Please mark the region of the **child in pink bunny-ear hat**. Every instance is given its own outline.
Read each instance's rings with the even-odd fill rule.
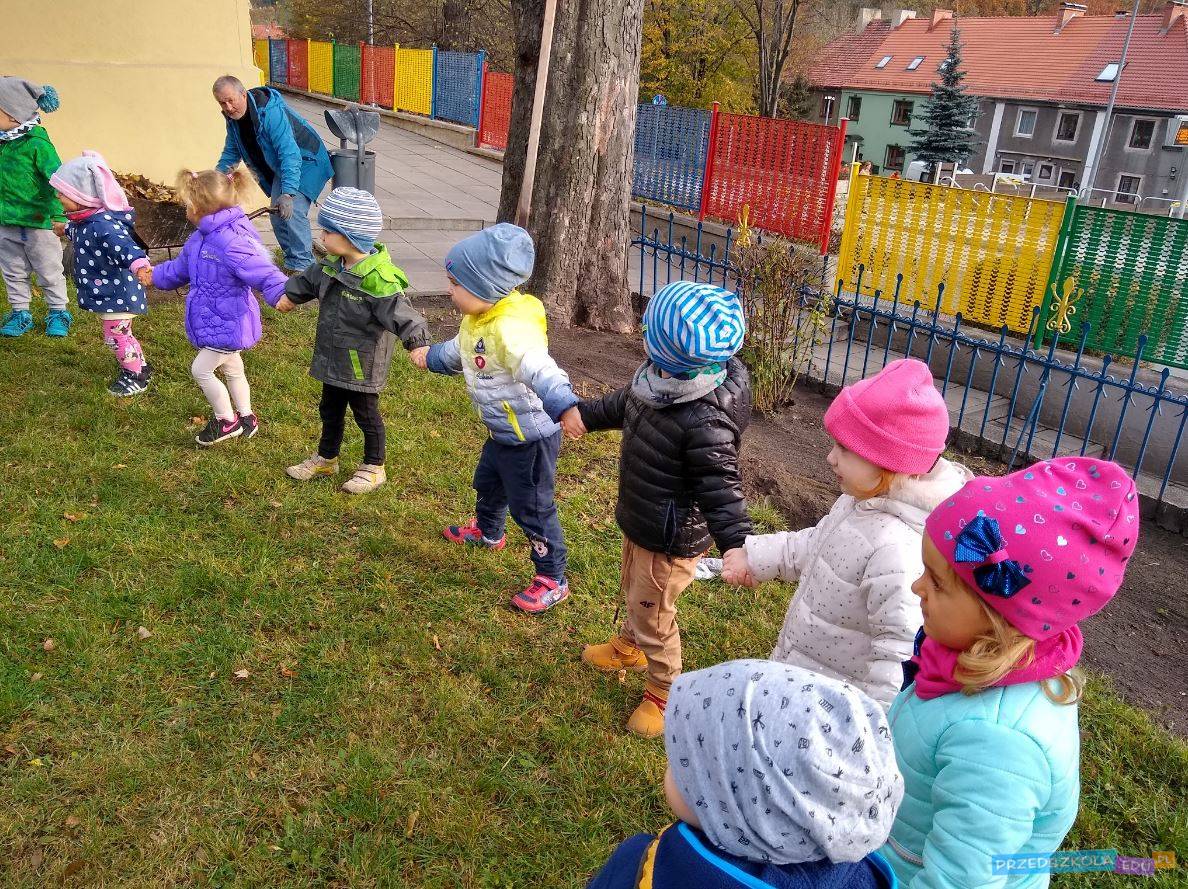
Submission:
[[[1116,463],[1082,456],[1044,461],[1001,478],[976,477],[934,510],[926,521],[923,548],[924,573],[912,587],[921,600],[924,623],[914,657],[905,670],[913,681],[898,696],[889,713],[899,767],[905,778],[905,799],[883,852],[905,886],[921,874],[930,886],[998,885],[1006,875],[1004,855],[1043,855],[1057,850],[1076,817],[1079,795],[1079,732],[1076,712],[1082,684],[1070,671],[1080,658],[1084,642],[1078,623],[1102,609],[1118,590],[1139,534],[1139,504],[1134,481]],[[1047,873],[1025,877],[1019,886],[1047,886]]]

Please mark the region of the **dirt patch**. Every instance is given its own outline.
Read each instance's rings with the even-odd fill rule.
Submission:
[[[1110,677],[1126,701],[1149,711],[1162,726],[1188,738],[1188,698],[1178,657],[1178,644],[1188,631],[1188,600],[1183,596],[1188,567],[1188,539],[1145,523],[1122,590],[1105,611],[1084,624],[1086,667]],[[836,483],[823,458],[832,443],[821,422],[829,399],[804,387],[797,394],[796,403],[771,417],[756,415],[746,433],[742,455],[744,478],[749,497],[769,499],[794,528],[811,525],[825,514],[837,496]],[[642,343],[636,338],[579,329],[551,329],[550,352],[569,373],[581,395],[588,396],[620,386],[628,382],[643,357]],[[458,325],[445,300],[418,301],[439,336],[452,335]],[[1004,466],[979,457],[958,457],[977,474],[1002,474]]]

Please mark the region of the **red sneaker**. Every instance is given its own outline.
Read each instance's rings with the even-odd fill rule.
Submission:
[[[526,613],[533,614],[541,613],[564,601],[569,595],[569,586],[567,580],[558,581],[538,574],[527,588],[512,598],[511,603],[514,607]]]
[[[506,544],[506,534],[497,541],[491,541],[484,537],[475,520],[472,519],[470,524],[466,526],[449,526],[443,530],[443,536],[451,542],[484,548],[496,551],[502,550]]]

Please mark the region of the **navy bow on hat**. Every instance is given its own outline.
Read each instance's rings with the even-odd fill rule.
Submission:
[[[1018,562],[1007,557],[1006,545],[997,521],[984,515],[978,515],[957,535],[954,556],[955,561],[965,563],[980,563],[973,571],[975,582],[984,593],[1009,599],[1031,582]]]

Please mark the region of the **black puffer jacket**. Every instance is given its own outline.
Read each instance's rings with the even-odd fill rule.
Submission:
[[[744,365],[735,358],[728,363],[726,381],[701,399],[657,409],[632,393],[630,385],[594,401],[583,401],[578,407],[587,430],[623,428],[619,492],[615,517],[625,536],[644,549],[679,557],[698,556],[709,548],[711,537],[722,552],[742,545],[753,529],[745,507],[738,457],[741,436],[751,415],[750,377]]]

